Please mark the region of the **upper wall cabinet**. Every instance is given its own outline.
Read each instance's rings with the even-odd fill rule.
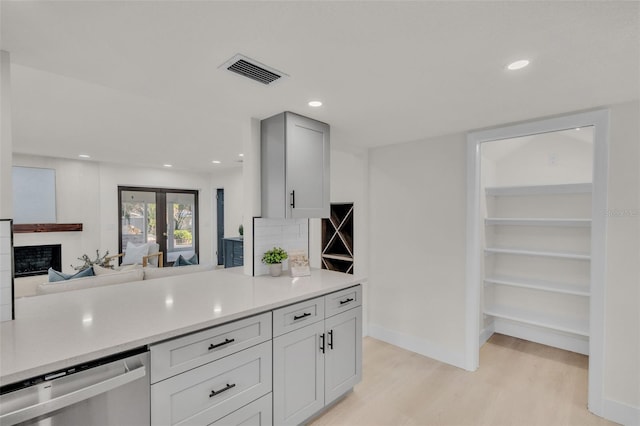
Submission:
[[[327,218],[330,213],[329,163],[330,159],[330,128],[327,124],[289,112],[284,112],[261,121],[261,176],[262,216],[269,218]]]

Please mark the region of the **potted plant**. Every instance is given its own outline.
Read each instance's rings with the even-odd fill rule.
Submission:
[[[239,235],[242,240],[243,237],[244,229],[242,224],[240,224],[238,229]]]
[[[286,251],[279,247],[275,247],[265,252],[262,258],[262,262],[269,266],[271,276],[276,277],[281,275],[282,271],[282,262],[288,258],[288,255]]]

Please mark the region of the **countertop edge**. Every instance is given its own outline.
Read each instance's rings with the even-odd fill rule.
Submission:
[[[146,336],[120,344],[116,346],[102,348],[89,352],[81,353],[76,356],[62,360],[57,360],[31,368],[0,376],[0,387],[67,368],[82,363],[134,349],[154,344],[199,331],[263,313],[302,301],[326,295],[365,283],[367,279],[359,277],[353,277],[353,279],[332,287],[307,293],[276,302],[267,304],[243,311],[230,314],[199,323],[171,330],[163,333]]]

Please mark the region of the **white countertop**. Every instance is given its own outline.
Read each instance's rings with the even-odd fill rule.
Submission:
[[[363,282],[354,276],[325,270],[313,270],[310,277],[292,278],[285,274],[277,279],[269,276],[255,277],[243,275],[239,267],[184,275],[20,299],[15,301],[16,320],[3,322],[0,327],[0,384],[5,385],[95,359],[160,341],[342,289]]]

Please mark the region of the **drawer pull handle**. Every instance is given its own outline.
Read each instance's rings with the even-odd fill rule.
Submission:
[[[342,305],[343,305],[350,302],[354,301],[354,299],[352,298],[346,298],[348,299],[339,302],[341,306]]]
[[[208,349],[209,350],[210,350],[226,345],[235,341],[235,339],[230,339],[226,338],[224,342],[217,344],[211,344]]]
[[[293,321],[298,320],[306,317],[311,316],[311,313],[306,312],[303,314],[298,316],[294,316]]]
[[[213,390],[211,392],[209,396],[210,398],[214,396],[218,395],[231,389],[235,387],[236,386],[235,382],[234,384],[228,384],[223,388],[217,391]]]

